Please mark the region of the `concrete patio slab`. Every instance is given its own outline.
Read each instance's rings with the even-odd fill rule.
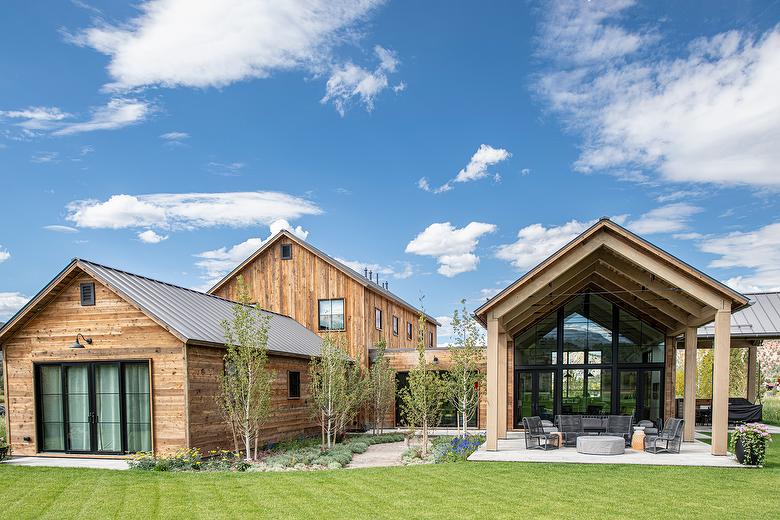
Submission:
[[[129,467],[126,461],[121,459],[78,458],[58,457],[40,457],[29,456],[25,457],[12,457],[1,464],[21,466],[46,467],[75,468],[109,469],[112,470],[127,470]]]
[[[525,442],[522,432],[508,432],[508,439],[498,440],[498,451],[487,451],[484,444],[474,453],[469,457],[469,461],[561,463],[616,464],[679,466],[724,467],[742,468],[746,467],[737,462],[733,456],[714,456],[710,454],[710,445],[697,441],[683,443],[680,454],[652,454],[627,448],[624,454],[618,455],[590,455],[578,453],[575,448],[563,448],[545,451],[536,449],[528,450],[525,446]]]

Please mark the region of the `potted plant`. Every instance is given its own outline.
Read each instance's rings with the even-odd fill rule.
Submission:
[[[772,441],[772,437],[765,425],[757,423],[738,424],[731,438],[731,449],[737,459],[741,464],[757,466],[763,466],[766,450],[766,444]]]

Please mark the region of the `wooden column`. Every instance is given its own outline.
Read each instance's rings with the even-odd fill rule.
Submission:
[[[665,370],[664,393],[663,397],[664,401],[663,414],[665,422],[671,418],[676,416],[676,347],[676,338],[673,336],[665,336]]]
[[[726,455],[728,440],[728,408],[729,386],[729,365],[731,306],[730,302],[724,302],[722,308],[717,311],[715,319],[715,326],[713,352],[712,428],[712,437],[711,454],[716,455]]]
[[[499,379],[499,326],[498,319],[489,317],[487,321],[487,430],[486,448],[490,451],[496,451],[497,447],[499,414],[499,400],[498,396],[500,391],[498,387]]]
[[[748,347],[747,374],[747,398],[751,403],[755,403],[757,396],[757,346],[753,345]]]
[[[684,409],[683,413],[684,425],[684,441],[693,442],[695,435],[695,415],[697,384],[697,327],[687,327],[684,335],[685,349],[684,380]]]
[[[497,387],[498,391],[498,431],[497,435],[499,439],[507,439],[507,394],[506,390],[507,386],[507,335],[503,332],[499,332],[498,337],[498,383]]]

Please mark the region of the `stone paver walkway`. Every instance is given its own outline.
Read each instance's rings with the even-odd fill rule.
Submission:
[[[347,467],[351,469],[356,468],[400,466],[402,455],[406,448],[404,441],[401,442],[377,444],[369,446],[368,450],[362,454],[354,454],[352,461]]]

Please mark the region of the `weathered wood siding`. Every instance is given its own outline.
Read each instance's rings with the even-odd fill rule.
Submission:
[[[338,341],[343,341],[352,356],[360,355],[365,366],[367,362],[368,348],[382,337],[386,338],[388,345],[394,348],[413,347],[417,342],[416,333],[410,341],[406,335],[406,322],[411,322],[417,331],[417,315],[377,292],[365,287],[350,276],[312,252],[283,236],[259,255],[213,293],[218,296],[233,300],[238,299],[237,276],[242,276],[249,290],[252,300],[265,309],[289,316],[318,334],[324,334],[319,330],[318,315],[318,300],[343,298],[345,303],[345,331],[332,333]],[[288,260],[281,259],[281,244],[292,244],[292,258]],[[381,331],[375,328],[375,307],[383,310],[383,327]],[[392,315],[399,317],[399,334],[395,337],[392,332]],[[434,346],[437,340],[435,324],[427,323],[428,330],[434,333]]]
[[[37,449],[33,367],[35,362],[71,362],[117,360],[151,360],[153,447],[157,452],[168,452],[186,446],[186,436],[183,343],[141,312],[95,280],[81,273],[73,280],[38,314],[24,325],[3,344],[7,383],[8,422],[13,453],[20,455],[35,455]],[[95,282],[96,301],[94,306],[80,306],[79,287],[80,282]],[[79,332],[93,339],[93,344],[81,349],[69,349]],[[23,437],[29,437],[31,441],[25,442]]]
[[[219,448],[231,450],[235,448],[232,433],[221,417],[216,400],[220,390],[219,378],[224,366],[224,348],[187,346],[190,428],[190,446],[199,448],[204,452]],[[272,442],[304,435],[316,435],[319,431],[319,426],[309,414],[310,380],[308,372],[309,360],[293,357],[270,355],[269,360],[269,368],[275,372],[275,379],[272,386],[271,416],[262,432],[262,443]],[[297,399],[288,399],[288,371],[298,371],[301,375],[301,397]]]

